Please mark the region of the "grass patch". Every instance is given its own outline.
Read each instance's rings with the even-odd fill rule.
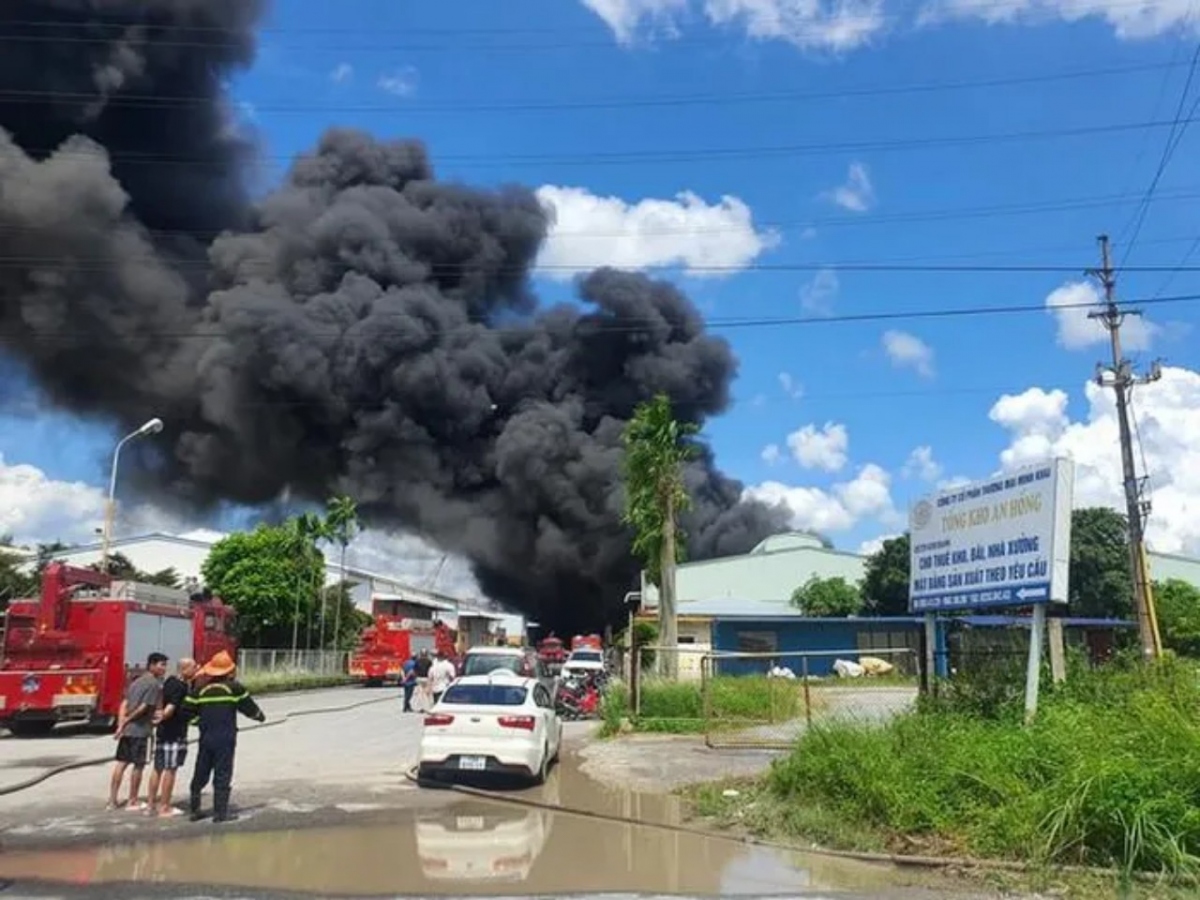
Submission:
[[[252,673],[238,680],[251,692],[257,695],[265,695],[340,686],[353,684],[355,679],[347,675],[319,675],[297,672]]]
[[[830,845],[861,849],[864,833],[899,852],[1005,858],[1039,863],[1115,867],[1126,873],[1147,872],[1187,878],[1200,874],[1200,690],[1193,668],[1167,662],[1150,669],[1138,666],[1074,674],[1067,684],[1046,690],[1036,724],[1023,727],[1019,701],[961,691],[879,727],[843,721],[817,722],[788,757],[777,762],[760,786],[758,821],[777,832],[830,841]],[[711,796],[698,800],[698,809],[722,813],[720,804]]]
[[[720,677],[709,680],[708,686],[711,720],[706,716],[704,690],[700,682],[674,682],[650,680],[643,681],[640,714],[635,718],[632,713],[628,685],[613,684],[606,695],[602,707],[602,737],[619,733],[623,722],[628,722],[637,733],[698,734],[709,728],[733,729],[786,721],[803,714],[802,686],[794,681],[752,676],[740,677]]]

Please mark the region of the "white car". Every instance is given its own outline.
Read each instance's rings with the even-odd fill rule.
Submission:
[[[425,781],[465,774],[516,775],[529,778],[540,784],[545,781],[552,763],[558,758],[562,741],[563,725],[556,713],[549,690],[537,680],[502,670],[482,675],[466,675],[455,681],[425,716],[418,765],[418,781]]]
[[[563,675],[568,676],[574,674],[586,675],[591,674],[603,674],[606,670],[602,651],[588,648],[576,650],[571,653],[563,665]]]

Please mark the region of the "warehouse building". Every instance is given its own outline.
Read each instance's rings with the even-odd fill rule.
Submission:
[[[923,620],[919,617],[864,617],[829,619],[805,617],[789,603],[792,593],[810,579],[840,577],[855,585],[863,578],[867,557],[828,547],[819,537],[805,533],[787,533],[766,538],[747,554],[683,563],[676,569],[681,677],[700,678],[702,659],[713,652],[779,654],[780,665],[795,669],[804,653],[812,675],[827,674],[838,653],[887,651],[880,656],[915,658],[923,643]],[[1105,620],[1067,619],[1068,640],[1086,647],[1095,655],[1101,654],[1129,624]],[[947,625],[939,635],[940,667],[951,665],[952,632],[963,629],[993,633],[1022,624],[1015,616],[988,616],[957,617],[953,626]],[[1151,568],[1154,579],[1178,578],[1200,587],[1200,561],[1174,555],[1150,553]],[[655,622],[657,614],[657,590],[643,576],[642,610],[638,619]],[[726,667],[750,664],[731,660],[723,663]]]
[[[486,642],[485,631],[488,635],[501,631],[511,634],[524,634],[525,624],[520,616],[496,614],[475,609],[452,596],[414,586],[397,577],[347,565],[344,578],[351,584],[350,595],[359,609],[368,613],[387,613],[418,618],[436,617],[456,628],[459,613],[469,616],[468,629],[482,642]],[[201,569],[213,546],[227,535],[218,531],[200,529],[180,534],[158,532],[115,539],[110,542],[110,554],[120,554],[139,570],[152,573],[172,569],[184,580],[191,579],[202,582]],[[85,567],[98,564],[104,547],[98,542],[69,548],[55,553],[55,558],[73,566]],[[332,587],[341,582],[344,573],[335,561],[326,560],[325,586]]]

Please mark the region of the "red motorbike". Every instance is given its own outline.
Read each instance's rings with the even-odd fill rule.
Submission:
[[[570,720],[597,718],[600,712],[601,690],[596,678],[575,676],[564,679],[560,684],[555,698],[557,711],[560,717]]]

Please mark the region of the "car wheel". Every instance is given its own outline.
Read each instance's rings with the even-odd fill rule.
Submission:
[[[538,772],[534,778],[534,785],[541,785],[545,783],[548,778],[550,766],[550,758],[549,747],[545,745]]]

